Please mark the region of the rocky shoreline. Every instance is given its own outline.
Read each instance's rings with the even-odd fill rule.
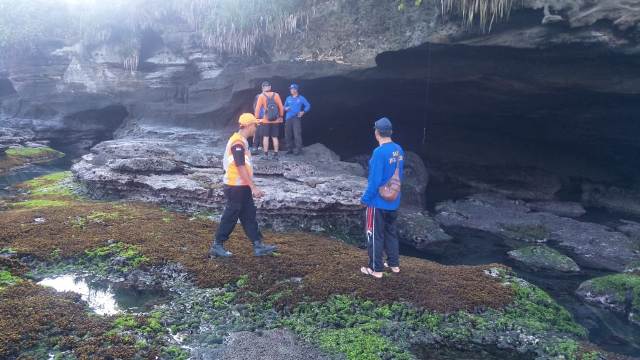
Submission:
[[[584,329],[575,323],[569,314],[538,288],[512,275],[506,268],[498,266],[445,266],[419,259],[403,258],[404,270],[401,278],[391,274],[378,282],[357,274],[357,263],[365,260],[362,251],[337,241],[305,234],[267,234],[267,241],[277,243],[283,252],[268,259],[252,258],[247,240],[235,233],[229,245],[236,256],[229,262],[211,262],[204,259],[212,227],[211,220],[167,211],[156,206],[124,202],[92,201],[75,194],[81,184],[72,184],[68,173],[36,179],[20,186],[25,192],[12,202],[0,221],[0,227],[5,235],[0,239],[0,267],[8,280],[0,285],[3,304],[17,305],[17,295],[27,304],[36,298],[42,306],[24,314],[25,324],[39,324],[32,328],[22,328],[32,341],[59,339],[64,342],[45,342],[35,348],[31,342],[0,343],[3,356],[51,354],[80,356],[88,350],[95,354],[131,357],[149,354],[163,358],[207,358],[214,355],[234,360],[234,350],[267,348],[283,357],[338,358],[358,359],[365,355],[377,358],[382,355],[396,359],[414,359],[420,351],[480,351],[494,358],[553,358],[557,356],[585,359],[597,358],[620,359],[625,357],[605,353],[586,343]],[[79,272],[119,287],[162,290],[170,293],[169,300],[144,313],[123,313],[93,320],[77,297],[55,293],[31,283],[46,276]],[[91,345],[79,337],[86,325],[92,328]],[[22,325],[12,322],[0,327],[0,331],[19,330]],[[0,306],[1,321],[11,320],[4,313],[13,310]],[[69,316],[75,316],[76,327],[64,326]],[[55,308],[67,309],[68,314],[50,313]],[[68,309],[61,305],[69,300],[78,305]],[[327,273],[323,269],[330,265],[334,271]],[[44,316],[51,320],[46,324],[40,321]]]

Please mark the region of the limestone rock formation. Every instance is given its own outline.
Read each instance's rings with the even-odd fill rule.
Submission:
[[[99,198],[114,197],[155,202],[190,211],[220,211],[225,203],[222,188],[222,178],[223,172],[221,158],[227,141],[219,135],[211,135],[187,129],[172,128],[150,129],[139,129],[146,134],[142,137],[124,137],[117,140],[104,142],[93,148],[92,153],[85,156],[72,168],[76,178],[85,185],[91,195]],[[299,157],[283,156],[280,161],[255,159],[256,184],[265,192],[265,197],[257,201],[258,212],[261,223],[277,230],[305,229],[319,231],[361,231],[362,212],[359,200],[366,183],[362,168],[356,164],[340,162],[335,154],[321,145],[317,144],[304,148],[304,155]]]
[[[558,246],[567,249],[578,264],[588,267],[618,271],[623,271],[627,265],[640,260],[640,253],[637,248],[637,243],[626,235],[608,227],[593,223],[582,222],[548,213],[540,212],[532,212],[526,203],[488,194],[473,195],[465,200],[443,202],[436,207],[436,220],[445,227],[456,226],[486,231],[507,239],[528,242],[545,242],[550,241],[557,242]]]

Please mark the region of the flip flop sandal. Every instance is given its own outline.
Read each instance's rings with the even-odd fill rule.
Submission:
[[[371,276],[377,279],[379,279],[383,277],[381,276],[377,276],[375,275],[373,270],[368,267],[361,267],[360,270],[363,274]]]
[[[388,263],[386,262],[383,263],[383,264],[385,268],[390,268],[393,273],[399,273],[400,271],[399,267],[397,267],[397,272],[396,269],[395,271],[393,267],[389,267]]]

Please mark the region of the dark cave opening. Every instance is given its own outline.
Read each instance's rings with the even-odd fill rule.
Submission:
[[[587,181],[600,182],[630,188],[640,185],[640,169],[636,166],[640,161],[640,123],[635,118],[640,109],[640,96],[629,77],[639,72],[638,59],[584,48],[571,48],[539,50],[428,45],[423,47],[379,55],[377,68],[351,73],[345,76],[305,80],[281,78],[271,79],[275,89],[283,98],[288,95],[287,86],[292,80],[301,84],[301,92],[312,104],[312,110],[303,121],[303,133],[306,144],[323,143],[346,159],[359,154],[368,154],[376,145],[372,128],[374,120],[386,115],[394,122],[395,130],[394,138],[406,148],[421,155],[431,169],[443,173],[471,168],[475,176],[483,177],[487,169],[509,169],[542,171],[557,176],[565,185]],[[258,88],[254,93],[241,94],[250,105]],[[501,181],[492,174],[487,181]]]
[[[52,146],[64,152],[76,155],[80,155],[87,152],[90,147],[100,142],[113,139],[115,131],[121,126],[129,115],[127,108],[123,105],[119,104],[114,104],[98,109],[82,111],[65,116],[63,120],[64,126],[57,131],[47,132],[46,137],[50,141]]]

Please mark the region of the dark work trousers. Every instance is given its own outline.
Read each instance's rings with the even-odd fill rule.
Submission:
[[[293,151],[299,153],[302,149],[303,143],[302,138],[302,134],[301,119],[297,116],[286,120],[285,127],[285,140],[289,151]],[[295,148],[293,147],[295,143]]]
[[[223,243],[227,240],[234,229],[239,219],[248,238],[254,243],[258,242],[262,240],[262,234],[260,233],[256,217],[256,209],[251,190],[249,186],[231,186],[225,185],[224,192],[226,203],[219,226],[214,238],[214,242]]]
[[[397,234],[396,222],[397,218],[397,211],[383,210],[381,209],[368,207],[366,220],[367,244],[369,259],[369,267],[376,272],[380,272],[384,271],[383,258],[385,252],[387,256],[387,262],[390,267],[399,267],[399,242]]]

